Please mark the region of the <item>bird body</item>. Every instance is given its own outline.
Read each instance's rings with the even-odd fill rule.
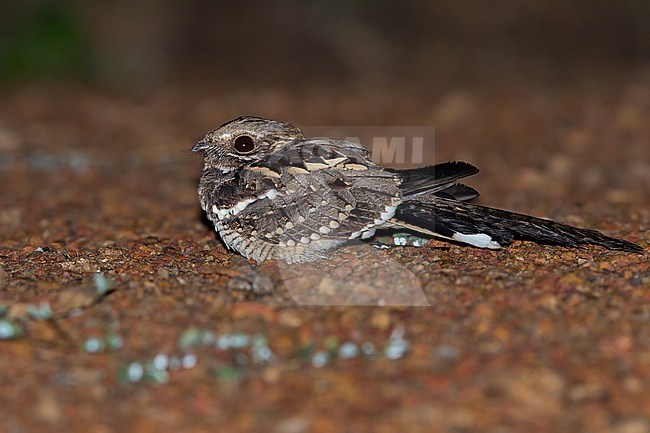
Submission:
[[[269,259],[277,259],[292,263],[312,261],[326,256],[327,252],[351,240],[371,238],[378,228],[406,229],[482,248],[498,249],[516,239],[524,239],[573,247],[585,244],[596,244],[612,249],[639,251],[639,246],[625,241],[608,237],[594,230],[580,229],[552,221],[467,203],[479,195],[473,188],[457,183],[460,179],[478,172],[477,168],[467,162],[449,162],[427,167],[403,170],[387,169],[372,163],[369,151],[358,143],[339,140],[305,138],[299,129],[287,123],[247,116],[230,121],[210,132],[191,149],[204,155],[204,167],[198,189],[201,205],[227,247],[259,262]]]

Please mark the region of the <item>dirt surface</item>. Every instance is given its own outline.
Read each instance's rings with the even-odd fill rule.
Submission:
[[[650,83],[646,73],[564,85],[487,85],[426,92],[407,88],[391,90],[315,89],[289,94],[280,90],[211,90],[175,87],[153,94],[128,97],[78,88],[33,88],[3,93],[0,102],[0,419],[0,432],[52,431],[85,432],[139,431],[376,432],[448,431],[453,432],[650,432],[650,271],[648,261],[650,214]],[[481,203],[549,217],[623,237],[646,248],[642,254],[611,252],[595,247],[575,250],[520,242],[497,252],[430,241],[423,247],[395,247],[385,251],[358,245],[338,253],[331,261],[295,267],[271,262],[257,268],[226,251],[199,211],[196,189],[202,162],[187,150],[202,133],[239,114],[258,114],[306,125],[435,125],[437,138],[424,163],[464,158],[483,170],[468,182],[482,192]]]

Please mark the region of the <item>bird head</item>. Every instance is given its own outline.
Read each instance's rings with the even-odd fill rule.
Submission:
[[[288,123],[250,116],[241,116],[222,125],[216,129],[209,132],[192,147],[191,151],[203,153],[205,167],[212,167],[220,169],[224,174],[246,165],[250,165],[265,158],[277,150],[290,143],[305,138],[300,129]]]

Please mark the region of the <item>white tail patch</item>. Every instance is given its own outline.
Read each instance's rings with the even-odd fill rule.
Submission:
[[[496,249],[500,249],[501,245],[497,242],[493,240],[489,235],[481,233],[477,234],[469,234],[455,233],[452,237],[454,240],[468,244],[479,248]]]

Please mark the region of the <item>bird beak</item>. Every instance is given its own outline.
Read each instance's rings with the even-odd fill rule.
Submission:
[[[192,151],[190,152],[199,152],[205,150],[206,146],[207,143],[203,140],[199,140],[190,150]]]

